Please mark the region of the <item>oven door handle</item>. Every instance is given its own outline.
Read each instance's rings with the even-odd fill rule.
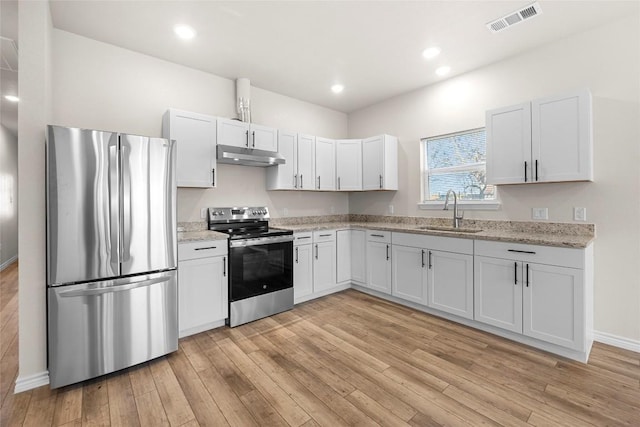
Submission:
[[[289,242],[293,242],[294,238],[293,235],[284,235],[280,236],[257,238],[236,240],[230,241],[229,246],[231,248],[245,247],[252,246],[273,244],[278,243]]]

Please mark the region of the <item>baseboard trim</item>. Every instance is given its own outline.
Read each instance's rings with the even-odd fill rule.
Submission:
[[[6,261],[4,263],[0,264],[0,271],[4,270],[6,268],[12,264],[14,262],[18,260],[18,255],[16,255]]]
[[[640,353],[640,341],[633,340],[626,338],[603,332],[594,331],[594,340],[601,343],[624,349]]]
[[[24,377],[19,376],[16,380],[14,392],[15,394],[30,390],[35,388],[49,384],[49,375],[48,371],[42,372]]]

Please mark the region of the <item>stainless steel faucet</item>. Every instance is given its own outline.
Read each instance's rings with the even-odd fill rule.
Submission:
[[[447,192],[445,201],[444,210],[448,210],[449,197],[452,193],[454,198],[453,222],[453,228],[459,228],[460,224],[460,222],[463,218],[464,213],[462,212],[459,216],[458,212],[457,197],[456,192],[451,189]]]

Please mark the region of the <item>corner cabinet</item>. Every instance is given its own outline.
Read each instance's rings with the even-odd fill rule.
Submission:
[[[218,118],[217,123],[217,140],[219,145],[227,145],[252,149],[256,149],[275,152],[278,151],[277,129],[265,126],[244,122],[237,120],[222,118]]]
[[[398,141],[396,137],[388,135],[380,135],[362,140],[362,178],[363,190],[398,190]]]
[[[585,249],[560,248],[495,242],[477,241],[475,261],[475,320],[484,323],[574,350],[588,353],[593,339],[589,330],[592,323],[592,274],[592,246]]]
[[[216,186],[216,118],[207,115],[174,109],[170,109],[163,115],[162,134],[164,138],[176,140],[177,153],[176,174],[176,182],[178,187],[185,187],[208,188]]]
[[[540,99],[513,106],[487,111],[486,116],[487,142],[487,182],[491,184],[507,184],[576,181],[593,181],[592,102],[591,95],[588,89],[561,95]]]
[[[178,313],[179,338],[184,337],[217,327],[223,326],[228,315],[227,240],[222,240],[182,243],[178,245]]]

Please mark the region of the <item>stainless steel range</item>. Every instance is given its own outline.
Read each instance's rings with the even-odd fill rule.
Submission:
[[[226,323],[232,327],[288,310],[293,307],[293,231],[268,228],[269,211],[267,207],[226,207],[224,208],[209,208],[208,229],[229,234],[229,317]]]

